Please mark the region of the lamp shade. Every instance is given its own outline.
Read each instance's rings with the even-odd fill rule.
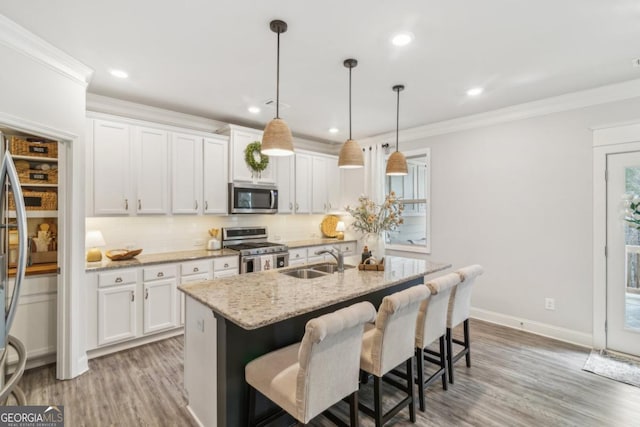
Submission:
[[[388,158],[387,162],[386,171],[386,175],[393,176],[403,175],[407,175],[408,171],[406,159],[404,155],[400,152],[396,151]]]
[[[340,232],[344,232],[345,230],[345,223],[342,221],[338,221],[336,227],[336,231]]]
[[[261,153],[268,156],[286,156],[294,154],[293,144],[293,140],[291,132],[285,121],[279,118],[273,118],[267,125],[264,131],[261,144]]]
[[[347,169],[354,168],[362,168],[364,165],[364,156],[362,150],[357,141],[352,139],[348,139],[341,148],[339,155],[338,164],[339,168]]]
[[[102,234],[99,230],[93,230],[91,231],[87,231],[85,239],[85,248],[93,248],[107,245]]]

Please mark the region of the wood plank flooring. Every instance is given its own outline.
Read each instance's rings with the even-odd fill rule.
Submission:
[[[587,349],[488,323],[471,320],[472,368],[466,368],[463,359],[455,366],[456,383],[444,391],[439,383],[432,385],[426,392],[427,406],[426,412],[417,411],[420,426],[640,426],[640,389],[604,378],[581,370],[589,353]],[[90,372],[70,381],[56,381],[54,366],[49,366],[26,371],[21,383],[30,404],[64,404],[67,426],[195,426],[186,409],[186,402],[182,394],[182,336],[90,361]],[[406,408],[392,420],[388,425],[411,426]],[[361,401],[371,402],[371,384],[361,390]],[[326,418],[319,417],[312,421],[311,426],[332,426]],[[361,426],[372,426],[372,420],[361,413]],[[393,395],[385,393],[385,405],[393,405]],[[336,411],[346,414],[347,404],[340,404]]]

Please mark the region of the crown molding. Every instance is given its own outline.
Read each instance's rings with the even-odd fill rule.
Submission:
[[[73,141],[79,138],[77,134],[69,132],[56,128],[52,127],[20,117],[19,117],[2,112],[0,112],[0,126],[5,126],[14,130],[37,135],[38,136],[60,141],[64,140],[69,141]]]
[[[226,123],[206,118],[150,106],[100,95],[89,93],[87,95],[87,111],[90,112],[102,113],[151,122],[206,132],[214,133],[219,129],[227,125]]]
[[[446,134],[520,120],[561,112],[640,97],[640,79],[628,81],[562,95],[473,115],[434,123],[413,128],[401,130],[399,138],[400,142],[410,142],[433,136]],[[362,144],[379,143],[395,139],[395,131],[373,136],[362,140]]]
[[[3,15],[0,14],[0,43],[37,61],[80,84],[87,87],[93,74],[93,70],[59,49],[20,26]]]

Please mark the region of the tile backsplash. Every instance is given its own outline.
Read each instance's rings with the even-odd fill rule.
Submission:
[[[94,217],[86,218],[86,230],[101,230],[107,246],[101,250],[124,248],[130,249],[142,248],[145,253],[156,253],[185,250],[204,249],[210,237],[207,231],[211,228],[217,228],[237,226],[268,226],[270,241],[285,241],[321,238],[320,224],[325,215],[233,215],[231,216],[159,216],[115,217]],[[355,238],[359,236],[351,230],[345,232],[345,238]],[[348,223],[346,217],[342,219]]]

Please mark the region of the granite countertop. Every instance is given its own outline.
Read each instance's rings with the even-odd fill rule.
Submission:
[[[319,238],[317,239],[312,239],[292,241],[287,241],[283,243],[290,249],[294,249],[302,247],[316,246],[332,244],[351,243],[358,242],[354,239],[339,240],[335,238]]]
[[[379,290],[449,268],[450,264],[401,257],[387,256],[385,260],[385,271],[361,271],[356,268],[346,269],[344,273],[335,273],[312,279],[298,279],[279,273],[282,271],[293,270],[301,267],[295,267],[241,275],[232,277],[180,285],[179,289],[230,321],[247,330],[255,329]],[[344,262],[355,266],[359,261],[359,257],[348,257]]]
[[[85,271],[89,272],[140,266],[158,264],[172,262],[188,261],[192,260],[230,256],[238,256],[238,251],[226,249],[216,250],[202,250],[181,251],[150,254],[141,254],[130,260],[116,261],[112,261],[105,256],[101,262],[90,263],[86,263]]]

